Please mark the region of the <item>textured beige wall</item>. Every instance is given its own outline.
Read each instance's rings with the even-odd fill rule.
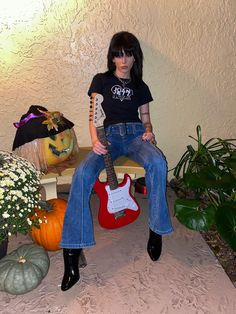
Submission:
[[[174,166],[180,157],[189,141],[188,135],[194,135],[197,123],[202,126],[204,139],[215,136],[225,138],[236,137],[236,111],[235,107],[236,91],[235,87],[236,77],[235,57],[236,45],[236,0],[129,0],[125,1],[109,0],[27,0],[15,1],[9,0],[0,5],[0,114],[1,118],[0,149],[10,150],[15,133],[12,123],[19,120],[20,116],[25,113],[30,105],[39,103],[51,110],[58,110],[74,122],[79,145],[90,145],[88,130],[88,103],[87,90],[93,75],[106,69],[106,54],[109,41],[114,32],[125,30],[133,32],[140,39],[145,56],[144,71],[144,79],[149,85],[155,100],[151,105],[152,119],[159,146],[166,154],[170,168]]]

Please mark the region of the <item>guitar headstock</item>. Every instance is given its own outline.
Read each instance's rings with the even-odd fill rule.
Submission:
[[[104,126],[103,125],[103,123],[106,117],[103,109],[101,104],[102,104],[104,98],[103,97],[101,94],[96,94],[91,100],[92,105],[92,109],[93,109],[91,113],[92,113],[93,118],[93,122],[96,128]]]

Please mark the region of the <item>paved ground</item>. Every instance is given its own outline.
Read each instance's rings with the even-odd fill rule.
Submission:
[[[97,246],[85,251],[88,264],[81,272],[81,282],[66,292],[61,292],[60,287],[63,270],[62,251],[49,252],[51,264],[49,272],[38,288],[24,295],[14,296],[0,292],[0,313],[7,314],[49,313],[78,314],[83,313],[90,314],[94,313],[115,314],[173,314],[177,313],[186,314],[236,314],[236,290],[201,236],[197,233],[188,230],[178,223],[173,216],[173,223],[176,231],[172,234],[164,237],[163,253],[159,262],[152,262],[146,252],[146,243],[148,238],[147,217],[147,200],[140,195],[136,196],[142,208],[142,212],[137,221],[132,224],[121,229],[108,231],[100,228],[96,220],[98,200],[94,194],[92,199]],[[23,243],[30,242],[30,238],[20,236],[10,242],[9,251]],[[171,210],[173,207],[174,194],[169,190],[168,199]]]

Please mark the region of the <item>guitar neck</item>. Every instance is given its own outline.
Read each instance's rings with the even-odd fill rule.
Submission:
[[[118,180],[115,171],[112,159],[110,153],[108,152],[107,154],[103,155],[105,166],[106,171],[107,175],[107,180],[111,190],[113,190],[117,188],[118,186]],[[105,131],[103,127],[97,127],[97,134],[100,141],[104,146],[108,147],[108,143],[106,138]]]

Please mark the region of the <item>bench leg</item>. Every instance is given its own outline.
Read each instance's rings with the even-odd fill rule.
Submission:
[[[45,192],[45,199],[47,200],[55,198],[57,198],[57,178],[49,178],[45,179],[41,179],[41,181],[40,182]]]

